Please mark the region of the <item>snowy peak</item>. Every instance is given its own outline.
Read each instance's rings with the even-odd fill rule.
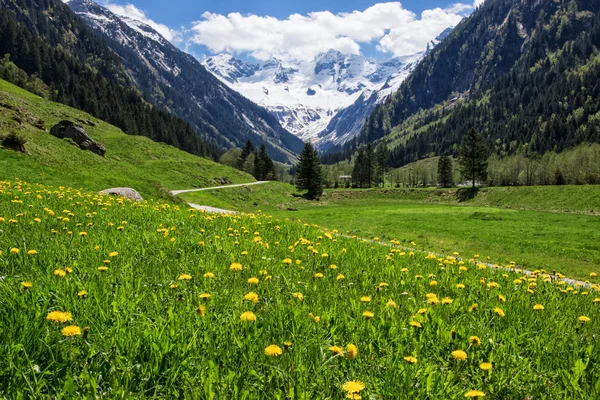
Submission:
[[[259,66],[255,64],[249,63],[239,60],[228,54],[223,54],[208,58],[203,63],[205,67],[219,77],[231,83],[236,83],[239,78],[244,78],[249,77],[258,71]]]

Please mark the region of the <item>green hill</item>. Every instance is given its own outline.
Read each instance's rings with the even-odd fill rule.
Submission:
[[[0,79],[0,135],[4,136],[11,132],[16,132],[27,140],[25,147],[29,155],[0,147],[0,179],[18,178],[52,185],[68,185],[94,190],[123,186],[136,188],[144,197],[166,197],[168,190],[211,186],[219,183],[219,178],[225,178],[233,183],[240,183],[254,181],[252,176],[201,157],[195,156],[163,143],[156,143],[145,137],[127,135],[117,128],[78,110],[43,99]],[[73,142],[56,138],[48,133],[53,125],[64,119],[74,121],[90,119],[96,126],[84,126],[91,138],[103,144],[108,149],[104,157],[79,149]]]

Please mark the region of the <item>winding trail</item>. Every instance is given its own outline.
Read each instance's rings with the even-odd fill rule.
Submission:
[[[180,190],[174,190],[169,193],[174,196],[184,193],[203,191],[210,190],[221,189],[225,189],[229,188],[249,186],[263,184],[270,182],[268,181],[258,181],[254,182],[240,184],[236,184],[220,186],[203,188],[194,189]]]

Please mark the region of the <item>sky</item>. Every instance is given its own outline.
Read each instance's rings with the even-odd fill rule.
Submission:
[[[446,0],[406,0],[402,2],[383,2],[360,0],[199,0],[95,0],[117,14],[127,16],[149,24],[175,45],[200,59],[216,54],[227,53],[243,59],[262,61],[274,57],[284,61],[297,62],[310,61],[320,53],[333,49],[352,54],[361,54],[381,59],[387,59],[398,56],[409,56],[425,49],[427,43],[445,29],[457,25],[463,17],[470,14],[484,0],[465,0],[466,2],[450,2]]]

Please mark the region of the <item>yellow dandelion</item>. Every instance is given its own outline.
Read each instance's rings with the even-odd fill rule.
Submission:
[[[578,319],[580,322],[585,323],[589,322],[591,319],[589,317],[585,316],[579,316]]]
[[[255,285],[259,284],[259,279],[255,277],[252,277],[248,279],[247,283],[250,284]]]
[[[88,235],[87,232],[83,231],[78,234],[82,237],[84,237]]]
[[[83,298],[88,296],[88,292],[85,290],[80,290],[77,294],[77,296]]]
[[[387,307],[392,308],[397,308],[397,305],[391,298],[386,304]]]
[[[211,279],[215,277],[215,274],[211,272],[206,272],[203,276],[204,278]]]
[[[404,359],[407,363],[412,365],[417,363],[417,358],[413,356],[405,356]]]
[[[332,264],[328,267],[333,270],[337,269],[337,265],[333,264]]]
[[[589,276],[592,277],[597,277],[598,276],[596,272],[591,272]]]
[[[71,313],[59,311],[52,311],[47,315],[46,320],[48,320],[54,322],[62,323],[71,321],[72,317]]]
[[[456,285],[456,288],[459,289],[464,289],[465,287],[465,285],[461,283],[460,283]]]
[[[315,273],[313,276],[318,279],[323,278],[324,274],[323,276],[323,273],[317,272],[319,273]]]
[[[30,250],[26,253],[29,255],[36,255],[39,253],[35,250]]]
[[[456,350],[451,353],[452,357],[456,360],[466,360],[467,358],[467,353],[461,350]]]
[[[500,308],[496,307],[495,309],[494,307],[494,313],[500,317],[504,317],[505,315],[504,311]]]
[[[206,315],[206,305],[202,304],[200,304],[197,311],[197,314],[203,317]]]
[[[474,304],[473,304],[468,308],[468,312],[472,312],[478,310],[479,307],[477,303]]]
[[[488,362],[482,362],[479,366],[481,370],[488,371],[492,370],[492,363]]]
[[[464,396],[468,398],[472,398],[483,397],[485,396],[485,393],[481,391],[475,390],[469,390]]]
[[[304,297],[302,293],[300,292],[296,292],[291,294],[300,301],[303,301]]]
[[[285,258],[283,261],[284,264],[292,264],[292,259],[290,258]]]
[[[420,314],[425,314],[427,312],[427,308],[419,308],[421,309],[417,310],[417,313]]]
[[[235,262],[231,264],[229,268],[232,271],[241,271],[243,268],[242,264],[238,263],[239,262]]]
[[[430,281],[429,285],[432,286],[436,286],[438,285],[437,281],[433,280],[431,281]]]
[[[349,360],[352,360],[356,358],[358,354],[358,348],[356,345],[352,344],[348,344],[346,348],[346,353]]]
[[[336,280],[341,280],[345,278],[346,277],[342,274],[338,274],[336,278]]]
[[[414,321],[410,321],[409,325],[412,327],[418,328],[422,328],[422,324],[420,322],[416,321],[412,320]]]
[[[506,297],[502,295],[499,295],[497,296],[500,301],[505,302],[506,302]]]
[[[64,328],[63,328],[61,332],[63,336],[70,337],[77,336],[81,335],[81,330],[78,326],[72,325]]]
[[[115,251],[109,253],[109,257],[112,257],[110,258],[118,256],[119,253]]]
[[[21,282],[21,287],[24,289],[28,289],[32,287],[33,285],[32,283],[28,281],[23,281],[25,282]]]
[[[342,353],[344,349],[338,346],[332,346],[327,349],[337,355]]]
[[[273,344],[266,347],[264,351],[264,354],[269,357],[276,357],[282,355],[283,353],[282,349],[278,346]]]
[[[244,296],[244,300],[252,302],[254,304],[258,303],[259,301],[259,297],[257,293],[253,292],[249,292]]]
[[[544,306],[541,304],[536,304],[533,306],[533,310],[537,311],[541,311],[544,310]]]
[[[240,315],[240,320],[244,321],[245,322],[255,322],[256,320],[256,315],[252,312],[250,311],[246,311]]]
[[[192,276],[188,274],[184,273],[182,274],[178,277],[179,282],[180,281],[187,280],[192,280]]]
[[[481,341],[479,337],[475,336],[470,336],[468,340],[470,344],[471,344],[475,346],[479,346],[481,343]]]
[[[369,296],[362,296],[360,300],[362,302],[363,302],[367,303],[371,301],[371,297]]]
[[[451,299],[452,298],[446,297],[442,299],[441,303],[444,304],[450,304],[454,301]]]
[[[97,268],[99,270],[97,271],[104,272],[108,271],[108,267],[104,266],[101,266]]]
[[[359,393],[360,391],[364,390],[365,386],[365,384],[360,381],[348,381],[342,385],[343,390],[350,393]]]
[[[20,250],[17,248],[11,248],[10,251],[10,253],[15,254],[19,254]]]
[[[61,269],[55,269],[57,270],[53,270],[55,271],[53,272],[55,276],[62,277],[66,276],[66,271],[65,271]]]
[[[199,295],[200,299],[201,299],[205,300],[211,297],[212,296],[208,293],[202,293]]]
[[[373,318],[374,317],[374,313],[370,311],[367,310],[363,312],[362,315],[364,317],[367,319]]]

